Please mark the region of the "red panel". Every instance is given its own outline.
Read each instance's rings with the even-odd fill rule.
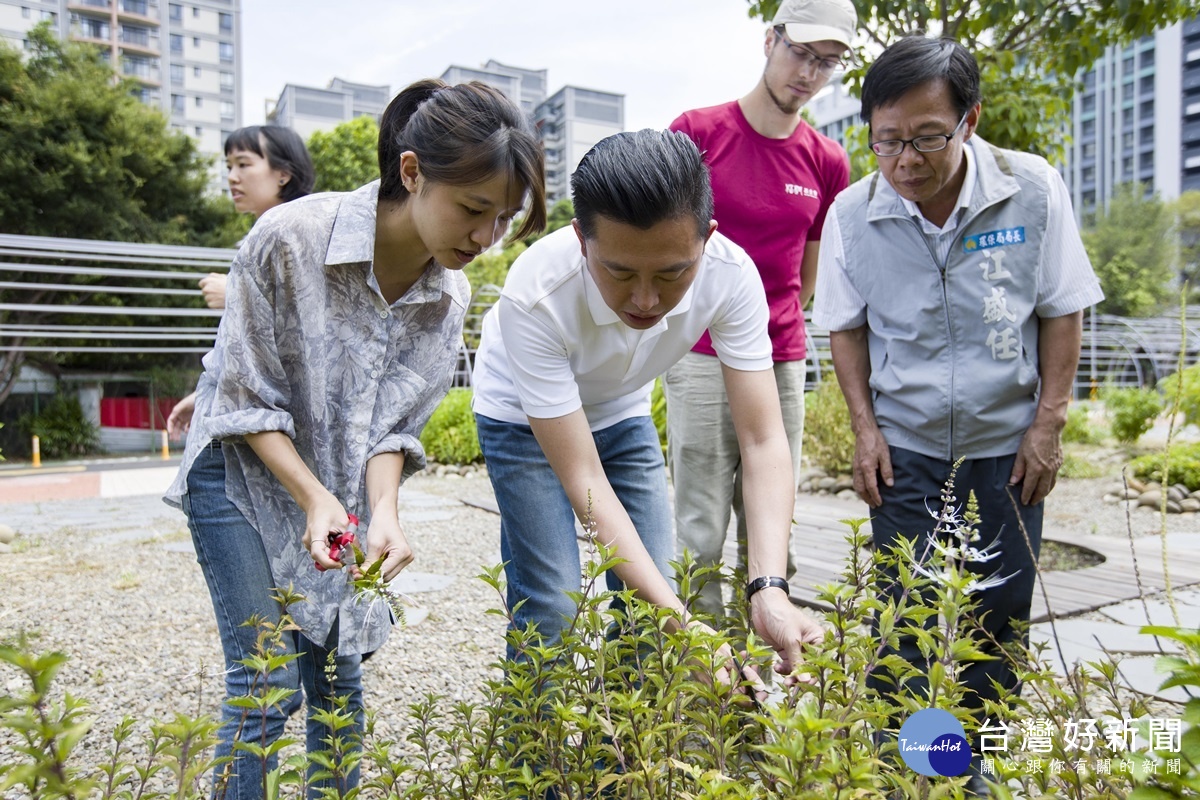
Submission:
[[[100,405],[101,425],[107,427],[145,429],[151,429],[151,409],[149,397],[131,397],[129,398],[102,398]],[[177,400],[173,398],[157,398],[153,428],[164,429],[166,420]]]

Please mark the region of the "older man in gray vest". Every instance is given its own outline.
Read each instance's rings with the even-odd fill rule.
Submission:
[[[1028,621],[1035,578],[1034,561],[1040,545],[1043,505],[1062,463],[1061,439],[1080,349],[1083,310],[1103,297],[1083,247],[1062,178],[1041,157],[994,148],[974,134],[982,113],[977,61],[953,41],[909,36],[892,45],[871,65],[863,84],[861,118],[868,124],[878,169],[840,194],[827,217],[821,249],[814,321],[829,330],[835,371],[849,406],[856,443],[853,480],[856,492],[870,506],[876,546],[886,548],[902,536],[918,540],[917,554],[936,524],[930,513],[941,505],[939,495],[956,462],[955,493],[962,503],[974,491],[982,518],[980,547],[994,542],[995,559],[979,564],[981,589],[977,594],[985,650],[1015,639],[1012,621]],[[992,683],[1019,692],[1019,682],[1007,661],[1001,659],[972,663],[963,674],[968,711],[980,715],[984,700],[999,697]],[[924,664],[915,637],[901,637],[898,652],[912,663]],[[969,792],[986,794],[976,760]],[[880,691],[897,691],[888,675],[873,680]],[[921,698],[927,688],[909,681],[902,690]],[[1009,576],[1001,586],[988,588],[987,577]],[[895,581],[882,589],[897,595]]]

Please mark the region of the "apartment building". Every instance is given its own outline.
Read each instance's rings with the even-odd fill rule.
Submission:
[[[223,146],[226,135],[241,125],[241,59],[240,0],[186,0],[177,3],[164,0],[0,0],[0,35],[10,43],[25,48],[27,32],[40,21],[49,21],[60,38],[96,45],[119,74],[137,82],[137,94],[145,104],[161,108],[173,127],[194,138],[201,153],[214,157],[212,187],[223,190]]]
[[[1113,193],[1115,186],[1137,180],[1168,201],[1184,191],[1200,190],[1200,16],[1165,28],[1126,47],[1111,47],[1081,78],[1081,86],[1073,100],[1071,131],[1066,163],[1062,169],[1078,214],[1089,215]]]
[[[552,205],[562,199],[570,199],[570,177],[584,155],[601,139],[624,130],[624,95],[582,88],[568,85],[562,88],[538,105],[534,114],[534,121],[544,146],[546,178],[547,204]]]
[[[472,81],[480,81],[494,87],[519,104],[534,122],[545,149],[547,202],[551,204],[570,197],[570,176],[586,152],[602,138],[624,130],[624,95],[565,85],[552,95],[546,96],[547,70],[532,70],[506,65],[494,60],[490,60],[480,67],[449,66],[440,78],[450,84]]]
[[[378,122],[392,96],[391,86],[355,83],[335,78],[324,88],[287,84],[267,115],[267,122],[292,128],[306,140],[316,131],[327,131],[342,123],[360,116],[371,116]]]

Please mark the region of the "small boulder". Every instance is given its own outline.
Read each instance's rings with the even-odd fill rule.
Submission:
[[[1161,491],[1157,489],[1148,490],[1141,494],[1138,499],[1138,506],[1156,508],[1160,506],[1162,497]]]
[[[15,539],[17,535],[15,530],[8,525],[0,524],[0,544],[10,545]]]

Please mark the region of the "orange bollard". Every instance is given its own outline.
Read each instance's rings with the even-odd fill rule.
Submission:
[[[163,460],[169,460],[170,457],[168,439],[168,433],[164,428],[161,432],[161,456]]]
[[[41,468],[40,443],[40,438],[36,435],[32,435],[32,467],[37,468]]]

